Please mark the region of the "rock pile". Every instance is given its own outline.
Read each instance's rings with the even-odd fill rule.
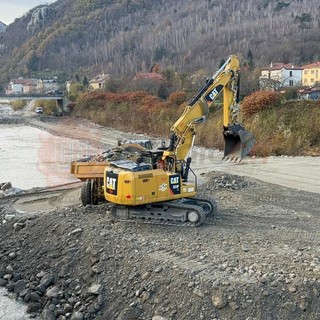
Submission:
[[[250,187],[255,185],[255,184],[252,180],[250,181],[244,177],[217,172],[211,172],[208,176],[207,183],[203,186],[206,188],[212,190],[224,189],[233,190],[241,190],[241,189]]]
[[[0,183],[0,197],[2,197],[10,195],[16,195],[22,193],[22,190],[19,188],[15,188],[13,187],[11,182],[2,182],[4,183]]]

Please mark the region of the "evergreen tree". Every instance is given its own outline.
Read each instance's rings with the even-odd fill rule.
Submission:
[[[89,82],[86,76],[84,76],[82,83],[84,88],[87,88],[89,86]]]
[[[251,69],[249,70],[253,70],[255,66],[255,64],[253,58],[253,54],[251,50],[249,50],[247,54],[247,59],[249,68]]]

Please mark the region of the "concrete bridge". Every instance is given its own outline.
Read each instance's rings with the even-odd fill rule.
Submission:
[[[1,94],[0,97],[0,103],[9,103],[13,101],[20,100],[56,100],[58,107],[62,110],[64,110],[64,108],[67,104],[68,103],[67,99],[65,95],[55,95],[35,94],[19,94],[9,95]]]

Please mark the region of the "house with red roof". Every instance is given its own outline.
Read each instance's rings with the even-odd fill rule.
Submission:
[[[270,66],[261,69],[260,84],[261,89],[267,89],[278,90],[284,88],[301,86],[302,80],[302,74],[303,68],[295,66],[289,63],[288,64],[282,63],[271,63]]]

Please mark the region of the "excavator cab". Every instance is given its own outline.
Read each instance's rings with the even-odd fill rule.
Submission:
[[[224,158],[234,160],[239,162],[250,153],[255,141],[254,135],[249,131],[245,130],[245,129],[240,123],[235,123],[223,128],[223,134],[225,142],[224,149]]]

